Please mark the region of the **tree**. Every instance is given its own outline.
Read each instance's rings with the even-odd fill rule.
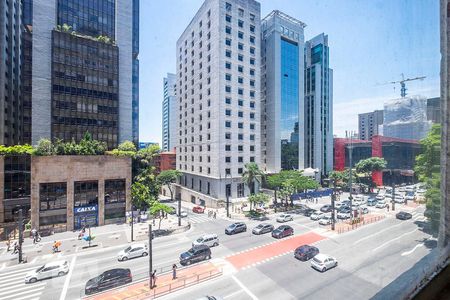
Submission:
[[[252,205],[253,207],[256,205],[261,204],[265,204],[269,202],[270,198],[270,196],[264,193],[259,193],[255,194],[251,194],[248,198],[248,200],[250,204],[250,210],[252,210]]]
[[[139,209],[143,210],[150,206],[152,201],[149,191],[148,187],[140,182],[134,182],[131,186],[131,190],[132,202],[135,207]]]
[[[440,163],[441,141],[441,125],[437,124],[433,125],[431,130],[425,138],[420,141],[422,151],[416,158],[415,171],[420,181],[426,184],[427,190],[425,194],[426,205],[426,209],[424,214],[430,221],[431,228],[434,232],[438,232],[440,221],[441,200],[440,187],[441,180],[440,173]]]
[[[375,157],[371,157],[366,159],[360,160],[355,166],[357,174],[358,173],[362,173],[364,178],[366,178],[366,181],[369,186],[373,186],[375,185],[373,181],[371,176],[373,172],[377,171],[381,171],[386,168],[387,164],[386,160],[383,158]]]
[[[242,181],[248,186],[250,190],[250,194],[254,194],[255,192],[255,183],[261,184],[262,180],[265,176],[264,171],[260,170],[257,164],[253,162],[252,162],[245,164],[245,170],[242,176]]]
[[[167,205],[156,201],[157,202],[152,203],[151,207],[150,208],[150,214],[155,217],[157,217],[159,218],[159,222],[158,231],[160,228],[162,219],[164,218],[164,215],[170,213],[173,209],[173,208]]]
[[[333,171],[329,172],[329,176],[328,174],[329,179],[335,180],[336,186],[343,187],[347,187],[349,182],[350,177],[350,173],[348,168],[342,171]],[[356,182],[356,177],[354,172],[352,172],[352,182]]]
[[[120,151],[125,151],[136,152],[136,147],[134,143],[130,141],[125,141],[120,144],[119,144],[117,149]]]
[[[149,146],[136,152],[135,156],[135,160],[133,162],[133,178],[135,178],[141,174],[142,172],[147,171],[149,167],[154,167],[155,163],[155,157],[159,155],[160,151],[160,149],[158,144],[152,144],[154,145],[149,145]]]
[[[163,186],[167,185],[171,195],[171,201],[173,201],[173,193],[172,184],[177,182],[178,178],[182,176],[181,172],[177,170],[164,170],[156,178],[159,184]]]
[[[55,154],[55,150],[52,143],[49,139],[40,139],[35,149],[35,154],[41,156],[46,156],[53,155]]]
[[[161,186],[157,180],[155,167],[150,166],[145,169],[141,171],[141,173],[136,176],[135,181],[135,182],[139,182],[147,187],[149,192],[149,198],[155,201],[157,201],[159,194]]]

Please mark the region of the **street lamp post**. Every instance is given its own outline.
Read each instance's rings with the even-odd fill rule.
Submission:
[[[153,288],[152,283],[152,272],[153,268],[152,255],[152,226],[153,225],[149,224],[149,244],[149,271],[150,289],[152,289]]]
[[[228,219],[230,217],[229,206],[229,198],[231,190],[231,188],[232,180],[231,174],[227,173],[225,176],[225,179],[229,177],[230,177],[230,182],[231,182],[228,186],[228,184],[226,184],[226,213]],[[227,187],[230,186],[230,188]]]
[[[332,217],[331,224],[331,228],[334,232],[335,228],[335,207],[336,189],[336,184],[334,179],[332,180],[333,184],[333,188],[331,200],[332,210],[331,219]]]
[[[352,193],[352,161],[353,143],[353,131],[350,131],[350,135],[349,158],[349,183],[350,189],[349,193],[350,207],[351,210],[350,217],[351,222],[353,219],[353,213],[352,198],[353,200]]]
[[[18,216],[19,234],[19,241],[18,246],[19,244],[19,249],[18,258],[20,264],[23,260],[22,254],[23,254],[22,250],[23,232],[23,220],[22,209],[19,209],[18,212]]]

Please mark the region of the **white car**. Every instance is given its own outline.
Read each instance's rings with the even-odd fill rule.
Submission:
[[[385,194],[379,194],[374,198],[377,200],[384,200],[385,198]]]
[[[210,247],[214,247],[219,245],[219,239],[217,235],[218,234],[206,234],[195,240],[192,244],[193,248],[195,246],[202,245],[206,245]]]
[[[180,217],[184,217],[183,218],[188,216],[187,212],[182,210],[180,214]]]
[[[129,259],[139,257],[143,257],[148,255],[148,248],[146,244],[134,244],[127,247],[127,248],[123,250],[118,253],[118,260],[121,261],[125,261]]]
[[[386,205],[386,201],[382,200],[380,200],[380,202],[379,200],[375,206],[377,208],[385,208],[387,204]]]
[[[337,266],[338,264],[337,260],[335,258],[325,254],[319,253],[312,259],[311,260],[311,266],[315,269],[324,272],[329,269]]]
[[[50,278],[54,277],[63,276],[69,272],[69,263],[66,261],[58,261],[54,262],[51,262],[44,265],[26,274],[25,279],[25,283],[33,283],[39,280]]]
[[[351,218],[351,213],[349,212],[340,212],[337,214],[337,218],[340,219],[347,219]]]
[[[293,219],[292,215],[288,214],[282,214],[277,217],[276,221],[281,223],[289,221],[293,221]]]
[[[360,206],[359,208],[363,215],[364,214],[368,214],[369,212],[369,211],[368,207],[364,206]]]
[[[423,194],[427,191],[424,189],[419,189],[415,192],[418,194]]]
[[[319,220],[319,224],[322,225],[330,225],[332,222],[332,220],[331,216],[325,216]]]
[[[395,195],[394,202],[400,204],[404,203],[405,201],[403,196]]]
[[[405,196],[405,199],[408,200],[415,200],[415,194],[412,192],[411,192]]]
[[[324,213],[320,211],[318,211],[314,212],[312,215],[311,213],[310,219],[313,220],[318,220],[324,217],[325,215]]]

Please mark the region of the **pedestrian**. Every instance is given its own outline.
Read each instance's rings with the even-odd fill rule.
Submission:
[[[389,212],[389,208],[390,209],[388,204],[387,206],[386,204],[387,212]]]
[[[151,277],[151,288],[157,287],[156,286],[156,269],[152,272]]]
[[[215,210],[213,217],[215,219],[216,219],[217,213]]]
[[[172,278],[173,277],[172,279],[174,280],[176,279],[176,275],[177,265],[175,264],[173,264],[172,269],[172,276],[173,274]]]
[[[10,250],[11,242],[9,238],[8,238],[7,242],[6,240],[7,252],[11,251]]]
[[[316,199],[316,204],[318,204],[318,196]]]

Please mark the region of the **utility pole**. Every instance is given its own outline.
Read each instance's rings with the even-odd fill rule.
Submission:
[[[332,179],[333,184],[333,188],[331,200],[332,210],[331,219],[332,217],[331,224],[331,230],[335,231],[335,206],[336,188],[336,184],[334,179]]]
[[[89,242],[88,246],[90,249],[91,245],[91,241],[92,239],[91,232],[91,227],[89,223],[88,227],[89,237],[88,244]]]
[[[149,285],[151,290],[153,288],[152,283],[152,272],[153,268],[152,255],[152,226],[153,225],[149,224],[149,231],[148,229],[149,235],[149,271],[149,278],[150,283]]]
[[[350,219],[352,222],[353,218],[353,214],[352,199],[353,199],[352,194],[352,163],[353,141],[353,131],[350,131],[350,145],[349,150],[350,148],[349,155],[349,166],[350,164],[349,173],[349,182],[350,190],[349,197],[350,203],[351,215]]]
[[[395,211],[395,184],[393,181],[392,186],[392,201],[391,199],[392,203],[392,211]]]
[[[181,197],[179,197],[178,202],[178,226],[181,226]]]
[[[134,219],[133,212],[133,208],[132,206],[131,213],[131,242],[135,241],[134,240]]]
[[[23,232],[23,220],[22,209],[19,209],[18,214],[19,238],[19,244],[18,242],[19,248],[18,258],[20,264],[23,260],[22,255],[22,250]]]

